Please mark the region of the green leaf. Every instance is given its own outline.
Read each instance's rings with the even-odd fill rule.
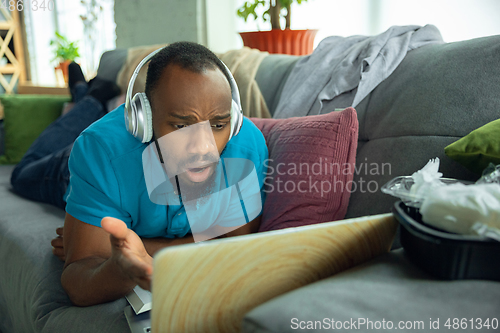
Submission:
[[[240,18],[241,16],[247,23],[248,16],[252,15],[255,21],[258,17],[258,15],[255,11],[257,7],[266,5],[266,1],[262,0],[254,0],[253,2],[251,1],[246,1],[239,9],[238,7],[237,14]]]
[[[80,56],[79,52],[79,48],[76,42],[70,42],[66,37],[62,35],[57,31],[55,33],[55,38],[50,41],[50,46],[55,47],[54,54],[55,52],[55,56],[52,61],[57,61],[61,62],[67,60],[73,61]]]
[[[242,17],[246,23],[249,16],[252,16],[254,20],[258,20],[259,16],[255,10],[260,6],[267,8],[262,14],[260,18],[265,22],[270,21],[269,10],[271,4],[271,0],[250,0],[245,2],[241,7],[237,9],[237,16]],[[281,7],[280,16],[285,17],[287,13],[287,8],[293,4],[294,2],[300,5],[301,4],[309,0],[275,0],[279,2]]]

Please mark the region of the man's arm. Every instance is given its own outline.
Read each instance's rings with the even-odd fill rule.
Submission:
[[[160,237],[156,238],[141,238],[145,247],[147,251],[150,256],[154,256],[158,251],[166,247],[185,244],[194,243],[193,235],[189,235],[182,238],[169,239]]]
[[[169,246],[184,244],[193,242],[193,236],[175,239],[152,238],[154,239],[141,238],[127,228],[124,222],[113,218],[104,218],[102,222],[102,228],[85,223],[66,213],[65,225],[63,231],[64,254],[66,261],[61,279],[63,287],[74,304],[80,306],[88,306],[114,300],[127,295],[137,283],[145,289],[149,289],[152,272],[152,256],[159,250]],[[220,237],[230,237],[252,233],[258,230],[260,223],[260,216],[249,223]]]
[[[237,229],[228,233],[226,237],[229,237],[248,234],[257,232],[260,226],[261,220],[261,216],[263,215],[260,215],[248,223]]]
[[[186,244],[193,243],[194,239],[192,235],[187,236],[182,238],[171,239],[161,238],[142,238],[145,247],[150,256],[154,256],[155,253],[164,248],[170,246]],[[252,221],[244,225],[237,229],[231,231],[217,238],[229,237],[248,234],[257,232],[259,228],[261,220],[261,215]],[[233,228],[227,228],[230,230]]]
[[[226,233],[220,237],[230,237],[244,235],[252,233],[256,233],[258,231],[261,221],[261,215],[260,215],[253,220],[240,227],[239,228]],[[229,228],[227,229],[231,229],[233,228]]]
[[[65,257],[65,264],[61,279],[62,285],[75,305],[80,306],[88,306],[114,300],[122,297],[131,291],[137,283],[148,289],[152,272],[152,259],[146,251],[140,238],[132,231],[127,228],[124,222],[111,218],[103,218],[102,223],[102,228],[85,223],[66,213],[63,238]]]

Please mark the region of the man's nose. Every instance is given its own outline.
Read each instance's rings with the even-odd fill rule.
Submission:
[[[213,135],[211,131],[207,131],[203,129],[199,129],[188,138],[187,151],[188,154],[205,155],[209,153],[214,151],[215,147],[214,146],[214,140]]]

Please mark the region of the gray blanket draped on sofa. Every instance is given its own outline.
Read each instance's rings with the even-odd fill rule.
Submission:
[[[392,73],[405,57],[408,51],[430,44],[443,43],[439,30],[433,25],[421,26],[393,26],[383,33],[375,36],[354,36],[346,37],[332,36],[324,39],[318,46],[312,54],[299,60],[291,72],[285,84],[282,96],[274,114],[274,118],[284,118],[329,113],[336,108],[355,107],[380,83]]]

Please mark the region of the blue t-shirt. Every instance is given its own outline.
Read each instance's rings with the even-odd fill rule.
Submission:
[[[123,221],[141,237],[183,237],[191,231],[183,205],[159,205],[152,202],[149,197],[144,177],[142,155],[148,144],[143,144],[126,131],[124,116],[124,105],[122,105],[91,125],[75,141],[69,160],[70,182],[65,196],[67,213],[81,221],[99,227],[103,217],[114,217]],[[265,197],[263,186],[266,171],[264,162],[268,157],[268,152],[264,137],[257,127],[245,117],[239,135],[233,137],[227,144],[220,158],[243,158],[254,162],[263,201]]]

